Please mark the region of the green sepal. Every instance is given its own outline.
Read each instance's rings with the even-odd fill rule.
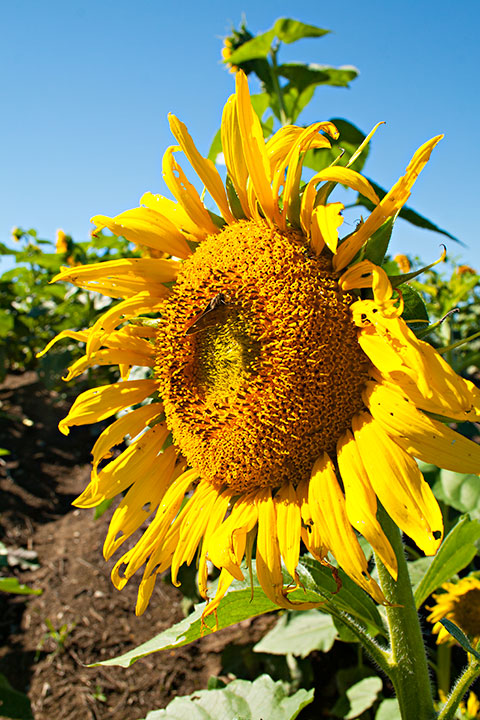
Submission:
[[[393,288],[395,288],[401,285],[406,282],[408,282],[426,271],[433,267],[439,263],[438,259],[432,263],[417,270],[399,275],[389,275],[389,279]]]
[[[393,229],[395,218],[390,217],[380,226],[368,240],[364,247],[360,258],[369,260],[378,266],[382,265],[387,252]]]
[[[418,291],[410,285],[403,285],[401,291],[404,304],[404,309],[402,315],[403,320],[411,325],[411,329],[415,332],[417,322],[419,325],[419,329],[422,331],[429,322],[428,312],[424,300]]]
[[[338,156],[340,152],[343,152],[342,161],[342,165],[348,165],[351,158],[365,139],[366,137],[360,129],[345,119],[339,118],[331,118],[330,120],[337,128],[339,132],[339,138],[336,140],[330,139],[331,144],[331,148],[321,148],[310,150],[305,154],[304,165],[317,171],[317,172],[327,167],[331,166]],[[366,146],[350,167],[360,173],[367,158],[369,151],[369,146]]]

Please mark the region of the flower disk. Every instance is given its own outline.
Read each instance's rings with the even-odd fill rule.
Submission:
[[[295,484],[309,478],[313,464],[321,451],[334,454],[338,438],[350,427],[353,415],[363,408],[361,395],[367,376],[368,360],[359,346],[349,307],[353,297],[340,289],[328,258],[311,254],[301,236],[292,232],[283,233],[256,222],[240,222],[207,239],[184,264],[172,294],[165,303],[156,344],[156,373],[167,419],[176,444],[199,474],[219,489],[226,484],[236,491],[250,491],[262,486],[279,487],[285,480]],[[217,306],[202,315],[202,310],[217,297]]]

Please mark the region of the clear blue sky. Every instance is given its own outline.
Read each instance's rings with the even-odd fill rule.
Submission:
[[[162,0],[17,0],[1,3],[0,82],[3,109],[0,118],[0,240],[8,243],[11,226],[36,227],[41,237],[52,238],[60,226],[78,241],[88,239],[90,216],[99,213],[113,215],[136,205],[143,191],[166,192],[161,176],[161,156],[172,141],[166,115],[171,110],[186,123],[200,150],[206,154],[219,123],[224,102],[233,89],[233,78],[220,64],[221,41],[234,23],[237,27],[244,12],[251,32],[267,30],[278,17],[291,17],[333,30],[328,36],[283,47],[281,58],[335,65],[354,64],[361,72],[349,89],[318,89],[309,110],[299,118],[303,122],[344,116],[366,132],[380,119],[388,122],[376,135],[365,172],[379,184],[389,186],[399,177],[418,145],[442,131],[446,135],[414,189],[411,206],[460,238],[470,247],[463,249],[449,242],[449,252],[480,269],[480,242],[477,237],[480,151],[476,135],[480,104],[478,88],[480,8],[479,0],[466,0],[455,5],[445,0],[405,0],[401,3],[376,0],[344,0],[340,5],[315,1],[258,0],[194,2],[169,2]],[[392,250],[406,249],[432,262],[438,255],[442,236],[414,229],[399,221]]]

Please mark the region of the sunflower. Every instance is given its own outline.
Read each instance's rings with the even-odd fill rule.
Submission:
[[[427,619],[434,624],[432,632],[437,635],[437,644],[446,643],[455,643],[454,639],[440,621],[445,618],[453,622],[476,641],[480,640],[480,581],[474,576],[466,576],[455,583],[451,582],[444,583],[440,588],[444,591],[432,596],[436,602],[435,606],[428,608],[431,612]]]
[[[308,148],[330,148],[329,136],[337,139],[338,131],[331,122],[318,122],[308,127],[285,126],[265,142],[259,120],[252,108],[246,76],[238,71],[235,91],[224,108],[221,132],[227,175],[225,185],[212,162],[201,156],[182,122],[170,115],[170,127],[179,145],[167,149],[162,163],[165,181],[176,201],[146,192],[138,206],[113,218],[97,215],[92,222],[141,246],[168,254],[164,258],[125,259],[65,269],[56,277],[120,300],[87,330],[62,332],[56,339],[71,337],[86,344],[85,355],[68,369],[68,380],[94,365],[118,364],[121,381],[82,392],[58,427],[66,435],[72,426],[101,421],[121,413],[101,434],[93,447],[92,481],[74,504],[87,509],[123,493],[109,527],[103,553],[108,559],[150,518],[150,523],[134,546],[120,556],[111,574],[119,590],[142,567],[136,613],[145,611],[158,575],[169,569],[176,585],[180,566],[197,558],[199,591],[206,598],[209,561],[221,571],[217,591],[204,613],[213,613],[234,578],[243,579],[242,562],[256,552],[256,572],[267,597],[283,608],[307,609],[313,605],[288,596],[300,584],[296,570],[302,545],[323,564],[332,553],[338,565],[379,603],[386,601],[370,571],[357,537],[360,532],[396,579],[397,559],[377,517],[377,498],[394,521],[427,554],[435,554],[443,534],[441,511],[414,458],[460,472],[478,472],[480,448],[431,416],[473,421],[480,407],[480,392],[457,375],[433,348],[417,338],[402,319],[402,300],[381,268],[358,254],[375,231],[398,213],[440,137],[433,138],[415,153],[405,173],[381,201],[366,178],[348,167],[330,166],[316,173],[305,185],[301,183],[302,161]],[[376,208],[346,237],[339,241],[343,204],[327,200],[336,183],[351,187],[370,199]],[[181,149],[220,212],[211,213],[175,158]],[[144,379],[128,379],[131,366],[143,366],[149,371]],[[128,435],[131,444],[114,457],[114,450]],[[293,580],[284,581],[281,562]]]

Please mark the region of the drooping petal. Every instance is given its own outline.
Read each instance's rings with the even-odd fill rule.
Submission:
[[[68,435],[70,426],[81,425],[94,423],[107,418],[126,408],[141,402],[156,391],[157,384],[155,380],[145,379],[120,382],[90,389],[80,394],[76,399],[67,416],[59,422],[59,429],[63,434]]]
[[[397,578],[398,568],[395,554],[376,516],[377,510],[376,497],[367,475],[357,446],[351,432],[347,431],[339,440],[337,446],[337,458],[340,472],[344,486],[345,496],[345,507],[348,518],[353,527],[364,536],[378,555],[393,578]]]
[[[75,330],[66,329],[57,334],[46,346],[43,350],[37,353],[36,357],[39,358],[46,354],[55,343],[63,339],[68,338],[77,340],[80,342],[86,342],[88,338],[90,330],[74,331]]]
[[[140,204],[152,209],[159,213],[165,217],[184,233],[192,237],[192,239],[199,241],[205,238],[206,232],[197,226],[180,204],[159,194],[154,194],[150,192],[145,192],[140,200]]]
[[[356,443],[371,484],[379,500],[394,522],[428,555],[433,555],[439,547],[443,533],[443,522],[441,512],[430,488],[423,478],[416,463],[383,429],[368,413],[362,413],[353,417],[352,424]]]
[[[153,367],[155,359],[153,349],[148,353],[142,354],[127,350],[107,349],[102,349],[95,352],[88,356],[83,356],[72,364],[68,369],[67,374],[61,379],[69,381],[81,374],[89,367],[100,365],[117,365],[125,368],[125,376],[121,373],[122,380],[126,378],[132,366],[142,366]]]
[[[291,483],[285,483],[277,492],[274,498],[274,503],[276,514],[277,533],[280,553],[287,569],[293,579],[296,575],[296,569],[299,559],[301,531],[301,514],[300,507],[294,487]]]
[[[284,588],[281,566],[281,558],[278,537],[276,512],[270,489],[266,488],[259,491],[257,495],[258,521],[256,564],[257,577],[265,593],[270,600],[281,607],[300,610],[306,610],[318,606],[319,603],[295,601],[289,600],[287,596],[288,588]],[[291,591],[296,587],[292,586]]]
[[[89,508],[95,507],[105,500],[111,499],[131,486],[137,479],[152,471],[154,465],[157,461],[169,432],[164,422],[160,423],[148,429],[128,446],[119,456],[112,460],[98,472],[93,468],[91,482],[79,497],[73,503],[76,507]]]
[[[212,534],[206,547],[207,559],[211,560],[217,568],[226,568],[231,575],[240,580],[244,579],[240,566],[245,550],[247,534],[255,527],[258,517],[258,509],[255,501],[256,490],[240,497],[235,504],[230,514],[226,519]]]
[[[154,466],[151,471],[138,478],[128,491],[113,515],[105,541],[103,551],[105,559],[109,559],[116,551],[150,516],[157,508],[171,480],[177,456],[177,452],[174,446],[170,446],[162,453],[156,456]]]
[[[365,402],[372,415],[395,441],[411,455],[424,461],[455,472],[480,474],[480,446],[439,422],[430,418],[420,411],[400,392],[376,383],[367,383],[363,396]]]
[[[320,531],[340,567],[373,597],[377,602],[384,603],[385,599],[381,590],[368,571],[368,564],[347,516],[344,497],[337,480],[333,463],[324,452],[314,464],[309,484],[308,501],[312,514],[313,520],[320,525]]]

